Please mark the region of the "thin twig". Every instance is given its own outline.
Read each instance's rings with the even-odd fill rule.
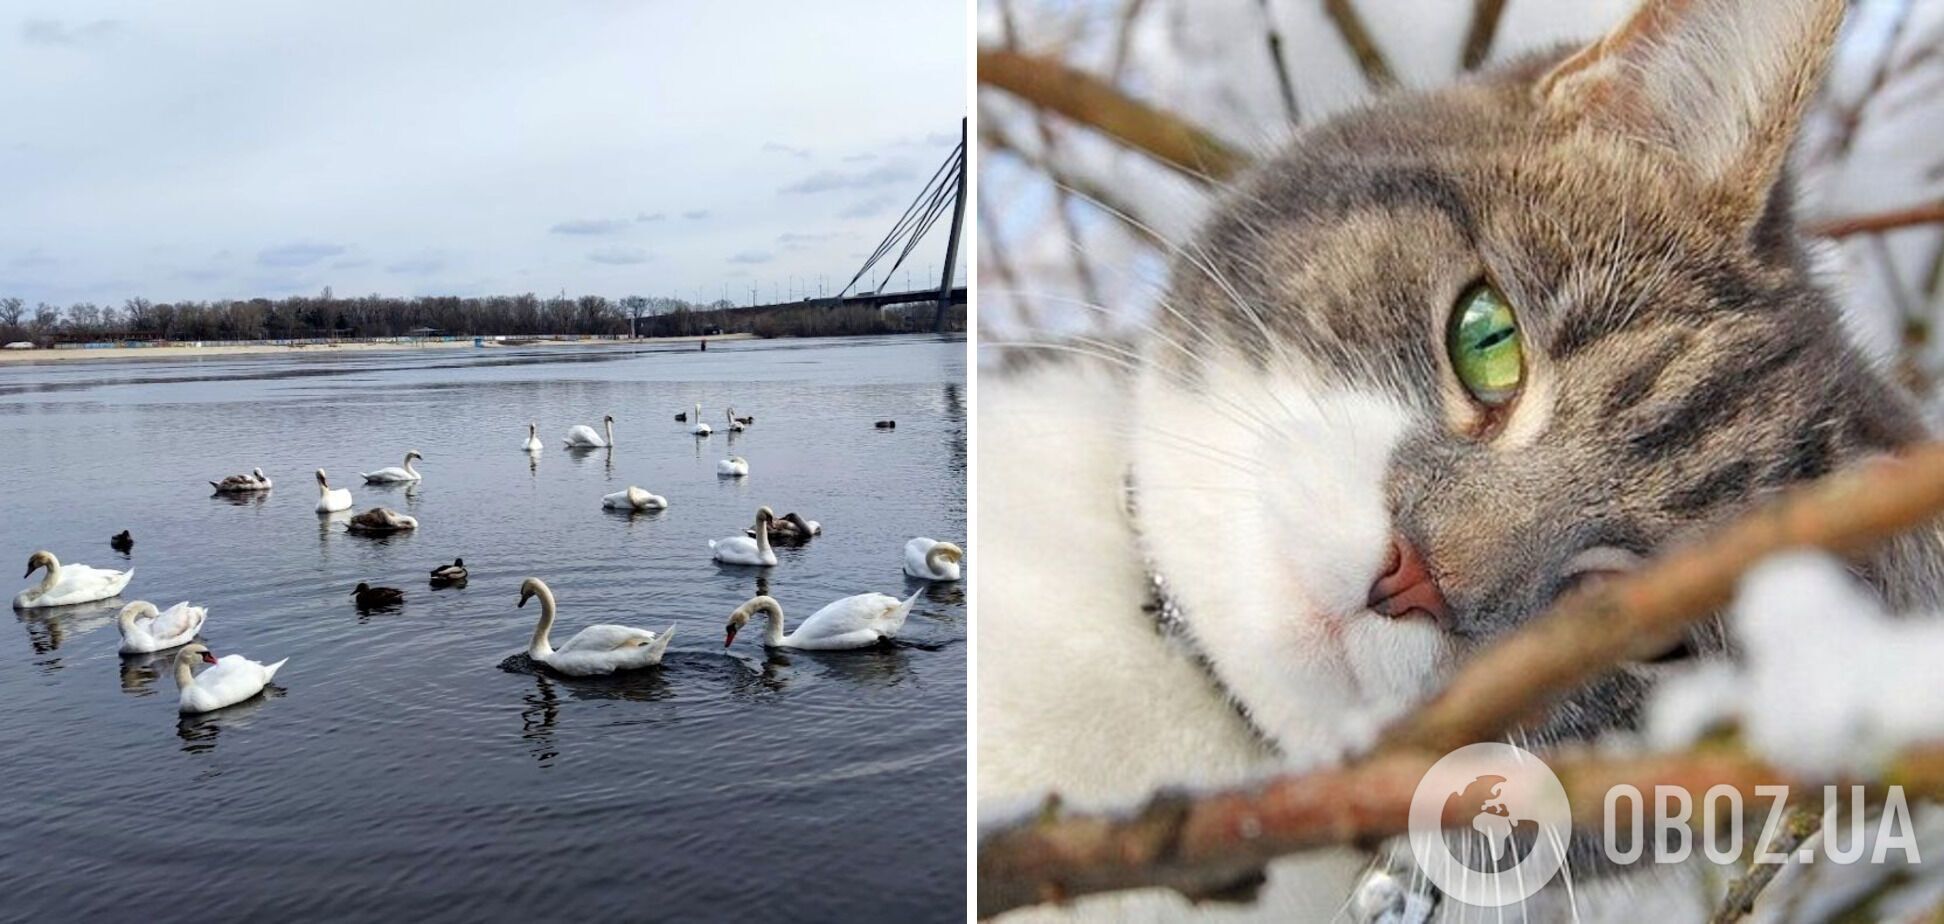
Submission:
[[[995,87],[1108,135],[1206,184],[1232,177],[1247,165],[1248,158],[1209,132],[1174,115],[1128,97],[1104,81],[1050,58],[996,49],[981,49],[978,54],[978,80],[983,84]]]
[[[1351,0],[1324,0],[1324,11],[1355,58],[1367,82],[1372,89],[1382,91],[1395,87],[1399,83]]]
[[[1258,0],[1258,6],[1262,16],[1268,54],[1277,78],[1279,90],[1287,121],[1293,126],[1300,123],[1300,112],[1292,79],[1284,58],[1282,37],[1276,25],[1268,0]]]
[[[1822,815],[1814,806],[1796,805],[1788,809],[1774,843],[1756,845],[1756,856],[1764,851],[1785,857],[1785,863],[1754,863],[1752,855],[1750,864],[1729,886],[1722,902],[1711,919],[1710,924],[1735,924],[1752,912],[1756,900],[1786,864],[1794,861],[1798,847],[1821,828]]]
[[[1475,70],[1489,58],[1505,5],[1505,0],[1475,0],[1473,12],[1462,49],[1460,64],[1461,69],[1468,72]]]
[[[1933,223],[1944,222],[1944,201],[1877,213],[1823,220],[1810,223],[1803,229],[1813,237],[1840,238],[1862,233],[1880,232]]]

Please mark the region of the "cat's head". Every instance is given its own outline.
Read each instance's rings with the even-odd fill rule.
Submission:
[[[1536,616],[1576,582],[1623,569],[1743,509],[1759,495],[1919,437],[1917,418],[1847,338],[1829,297],[1814,285],[1792,223],[1784,161],[1843,15],[1842,0],[1651,0],[1620,28],[1584,49],[1529,58],[1436,92],[1397,95],[1310,129],[1230,192],[1198,239],[1181,251],[1139,375],[1133,475],[1143,538],[1216,672],[1264,730],[1294,750],[1344,743],[1322,718],[1362,706],[1390,713],[1427,693],[1478,645]],[[1646,664],[1603,680],[1557,710],[1546,734],[1580,735],[1629,721],[1656,668]],[[1712,630],[1690,642],[1705,653],[1722,645]]]

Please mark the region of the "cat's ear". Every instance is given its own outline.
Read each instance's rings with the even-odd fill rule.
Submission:
[[[1659,146],[1688,162],[1750,222],[1757,218],[1781,174],[1796,127],[1817,86],[1844,12],[1844,0],[1643,0],[1641,7],[1614,31],[1566,59],[1536,84],[1539,103],[1553,116]]]

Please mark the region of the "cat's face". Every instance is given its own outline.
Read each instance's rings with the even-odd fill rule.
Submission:
[[[1387,716],[1430,691],[1469,651],[1535,616],[1576,583],[1624,569],[1743,509],[1758,495],[1918,437],[1913,417],[1849,343],[1791,236],[1780,167],[1793,125],[1841,11],[1839,2],[1672,4],[1561,65],[1556,55],[1430,95],[1405,96],[1313,129],[1233,193],[1197,242],[1183,253],[1140,380],[1134,472],[1143,536],[1217,671],[1262,728],[1294,751],[1358,744],[1357,733],[1318,716],[1368,710]],[[1557,711],[1546,733],[1577,735],[1629,721],[1656,668],[1645,664],[1599,682]],[[1385,616],[1376,585],[1407,546],[1429,574],[1433,604]],[[1772,49],[1711,41],[1707,29],[1770,40]],[[1719,633],[1704,631],[1690,649],[1719,651]]]

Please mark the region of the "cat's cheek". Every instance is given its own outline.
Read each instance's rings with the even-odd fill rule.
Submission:
[[[1370,614],[1347,622],[1342,633],[1343,660],[1363,695],[1365,705],[1388,716],[1401,713],[1430,695],[1449,669],[1455,657],[1448,638],[1430,619],[1395,619]]]

